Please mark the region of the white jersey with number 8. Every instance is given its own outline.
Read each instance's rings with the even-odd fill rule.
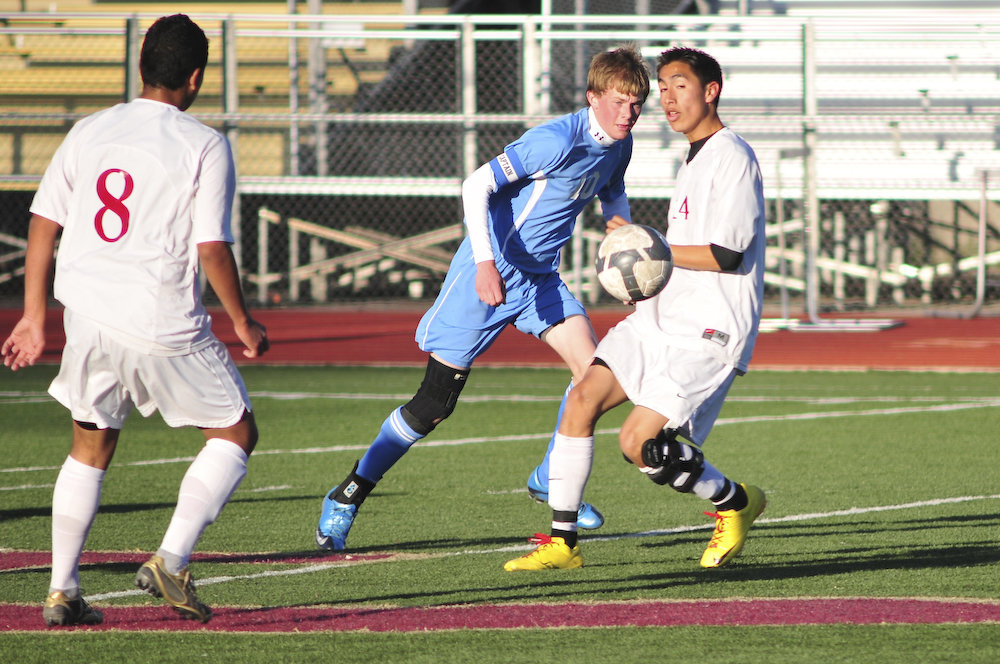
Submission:
[[[54,295],[66,308],[94,320],[119,341],[147,354],[176,355],[191,352],[211,341],[210,318],[201,303],[197,243],[217,241],[232,242],[230,223],[236,174],[231,150],[223,135],[173,106],[139,98],[94,114],[78,122],[68,134],[45,173],[30,210],[63,226],[56,264]]]

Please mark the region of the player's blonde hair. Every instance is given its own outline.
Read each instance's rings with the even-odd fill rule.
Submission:
[[[592,60],[588,76],[588,91],[599,95],[610,89],[615,89],[627,95],[632,95],[644,102],[648,96],[650,89],[649,70],[641,54],[635,46],[629,45],[598,53]]]

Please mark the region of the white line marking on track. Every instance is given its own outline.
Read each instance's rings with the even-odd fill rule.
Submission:
[[[196,586],[199,587],[234,581],[297,575],[323,571],[330,569],[350,566],[357,563],[349,561],[309,565],[304,567],[282,570],[273,570],[254,574],[240,575],[231,575],[205,578],[196,580]],[[86,596],[87,601],[96,601],[146,595],[146,591],[134,589],[132,590],[111,592]]]

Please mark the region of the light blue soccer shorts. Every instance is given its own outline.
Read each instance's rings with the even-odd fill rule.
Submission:
[[[445,361],[456,366],[470,367],[476,358],[486,351],[508,324],[513,324],[519,331],[539,337],[549,328],[573,315],[587,315],[584,306],[574,297],[557,272],[542,274],[530,274],[508,265],[498,258],[497,265],[506,283],[506,301],[497,307],[488,306],[480,300],[475,290],[476,266],[470,257],[456,256],[452,263],[439,296],[421,319],[416,332],[416,341],[423,352],[432,352]]]

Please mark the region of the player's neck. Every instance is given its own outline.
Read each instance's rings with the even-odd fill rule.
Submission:
[[[690,131],[685,134],[685,137],[692,143],[708,138],[725,127],[718,115],[713,114],[701,121]]]
[[[197,93],[191,94],[191,92],[185,88],[181,88],[174,90],[154,86],[144,85],[140,94],[140,98],[159,102],[173,106],[182,111],[186,111],[194,101]]]
[[[589,122],[589,133],[599,144],[605,147],[609,147],[618,141],[612,138],[601,126],[592,107],[588,112]]]

